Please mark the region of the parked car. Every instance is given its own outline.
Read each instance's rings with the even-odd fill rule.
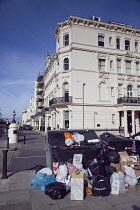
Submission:
[[[32,126],[30,125],[25,125],[24,128],[26,130],[32,130]]]

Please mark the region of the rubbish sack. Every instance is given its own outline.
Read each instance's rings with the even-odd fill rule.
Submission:
[[[125,193],[126,191],[125,187],[125,183],[124,174],[121,172],[117,172],[119,173],[114,173],[112,174],[110,179],[111,187],[111,194],[119,195],[119,193]]]
[[[128,166],[124,166],[125,172],[126,174],[125,179],[125,183],[129,185],[130,189],[131,188],[135,187],[138,182],[136,175],[133,168],[132,168]]]
[[[49,196],[50,198],[55,200],[59,199],[63,199],[66,195],[67,191],[66,193],[66,188],[65,184],[58,182],[53,182],[55,183],[51,183],[46,186],[45,187],[45,194]]]
[[[74,141],[78,143],[78,142],[83,141],[84,141],[84,135],[77,133],[79,132],[75,132],[74,131],[73,136]]]
[[[105,155],[109,163],[115,163],[116,164],[120,162],[120,156],[117,151],[111,150],[109,150]]]
[[[57,182],[61,182],[64,183],[65,181],[66,176],[67,178],[68,171],[67,167],[64,163],[64,165],[60,165],[58,169],[58,174],[56,176],[56,180]]]
[[[99,179],[97,180],[104,178],[105,176],[106,175],[104,166],[100,165],[101,164],[94,162],[96,161],[92,161],[88,166],[89,169],[93,177],[93,179]]]
[[[41,180],[39,185],[42,192],[45,192],[45,186],[49,185],[48,184],[56,182],[56,179],[54,174],[50,175],[45,176],[47,177],[43,177],[45,178]]]
[[[78,170],[73,164],[69,163],[67,163],[68,171],[69,175],[71,175],[73,171],[77,171]]]
[[[106,176],[109,177],[115,172],[117,172],[117,169],[115,167],[111,166],[107,166],[109,165],[105,166],[104,165]]]
[[[47,175],[42,173],[38,173],[34,175],[30,181],[30,186],[34,187],[38,187],[40,184],[41,180],[43,180],[46,176]]]
[[[44,167],[46,168],[43,168],[36,173],[43,173],[47,175],[51,175],[52,174],[52,170],[48,167]]]
[[[98,163],[103,164],[101,165],[106,165],[110,163],[110,161],[108,161],[107,155],[109,151],[109,149],[107,148],[99,148],[98,150],[97,157]]]
[[[66,132],[64,132],[65,142],[66,145],[69,146],[73,144],[74,144],[73,137],[70,133]]]
[[[93,196],[108,196],[110,193],[110,178],[108,177],[104,177],[103,179],[97,180],[93,179],[93,181],[92,192]]]

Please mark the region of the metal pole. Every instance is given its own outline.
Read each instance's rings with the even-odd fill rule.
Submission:
[[[25,143],[25,135],[24,137],[24,145]]]
[[[83,83],[83,130],[84,128],[84,86],[87,84]]]
[[[7,149],[9,149],[9,136],[7,139]]]
[[[3,162],[2,175],[1,179],[8,179],[7,172],[7,156],[8,150],[2,150],[3,154]]]
[[[95,128],[95,111],[94,113],[94,130]]]

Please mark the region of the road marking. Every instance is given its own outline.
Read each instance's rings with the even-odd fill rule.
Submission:
[[[42,157],[46,157],[46,155],[42,155],[44,156],[34,156],[22,157],[16,157],[16,159],[21,158],[33,158]]]

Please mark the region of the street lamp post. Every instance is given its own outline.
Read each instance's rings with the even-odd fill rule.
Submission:
[[[87,83],[83,83],[83,130],[84,128],[84,87],[86,84]]]
[[[16,123],[15,118],[16,114],[15,109],[12,114],[13,116],[13,118],[12,123]]]
[[[0,136],[2,136],[2,119],[1,116],[2,118],[1,108],[0,109]]]

